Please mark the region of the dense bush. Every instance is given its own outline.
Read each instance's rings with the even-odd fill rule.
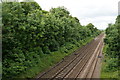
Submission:
[[[107,62],[106,71],[110,71],[109,72],[113,71],[117,71],[118,69],[119,64],[118,66],[118,60],[120,53],[120,31],[119,33],[120,29],[120,16],[118,16],[116,20],[115,24],[109,24],[109,26],[106,30],[106,37],[104,41],[105,41],[105,45],[107,46],[106,51],[105,53],[107,53],[104,55],[108,57]]]
[[[87,39],[90,37],[94,37],[98,35],[101,32],[96,28],[91,23],[86,26],[82,26],[79,22],[79,21],[76,17],[72,17],[67,9],[63,7],[53,8],[48,12],[49,11],[46,11],[42,10],[38,4],[34,2],[23,2],[19,3],[15,2],[10,2],[8,3],[3,3],[2,10],[2,14],[3,30],[3,34],[2,32],[3,38],[3,77],[6,78],[10,78],[15,77],[21,74],[29,69],[34,66],[39,64],[40,59],[45,56],[42,54],[51,54],[51,52],[57,51],[59,48],[65,46],[70,44],[68,43],[74,44],[78,46],[79,42]],[[65,49],[69,50],[72,49],[73,46],[71,44],[70,46]]]

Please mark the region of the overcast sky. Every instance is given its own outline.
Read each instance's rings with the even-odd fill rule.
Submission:
[[[92,23],[99,29],[105,29],[107,27],[108,23],[114,23],[116,18],[118,14],[118,1],[120,0],[34,0],[38,2],[43,10],[45,10],[49,11],[52,7],[55,8],[61,6],[62,6],[66,7],[71,14],[72,16],[76,17],[81,21],[79,22],[83,25],[87,25],[88,23]]]

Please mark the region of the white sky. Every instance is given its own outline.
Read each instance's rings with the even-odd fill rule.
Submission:
[[[49,11],[52,7],[55,8],[61,6],[62,6],[66,7],[71,14],[72,16],[76,17],[81,21],[79,22],[83,25],[87,25],[88,23],[92,23],[99,29],[105,29],[107,27],[108,23],[114,23],[116,18],[118,14],[118,1],[120,0],[34,0],[37,1],[39,5],[40,5],[43,10],[45,10]]]

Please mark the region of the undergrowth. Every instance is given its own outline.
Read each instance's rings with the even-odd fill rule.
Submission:
[[[33,66],[35,67],[30,68],[24,73],[23,73],[18,77],[23,78],[30,78],[37,77],[35,76],[39,74],[39,73],[47,70],[53,66],[64,58],[64,57],[69,55],[84,45],[85,45],[91,41],[92,40],[94,39],[92,38],[87,38],[87,39],[80,42],[78,42],[82,44],[77,45],[71,44],[67,44],[67,45],[62,47],[57,51],[53,52],[50,54],[43,54],[41,59],[39,61],[38,65]],[[67,48],[71,48],[72,49],[67,49]]]

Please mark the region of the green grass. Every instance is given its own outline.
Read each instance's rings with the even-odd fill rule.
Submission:
[[[118,78],[118,71],[106,71],[106,68],[107,62],[105,62],[103,61],[102,65],[101,74],[101,78]],[[107,57],[107,59],[108,59],[108,58]]]
[[[113,70],[108,71],[106,67],[108,64],[108,60],[110,60],[109,56],[104,55],[106,54],[106,50],[108,46],[106,44],[103,49],[104,60],[103,58],[102,62],[101,75],[100,77],[103,78],[115,78],[119,79],[118,76],[118,72],[120,71],[116,70],[118,71],[111,71]]]
[[[101,74],[101,78],[118,78],[118,71],[112,72],[104,72],[104,70]]]
[[[76,50],[84,45],[85,45],[93,39],[94,38],[87,38],[85,42],[84,40],[80,42],[78,43],[80,43],[78,47],[78,45],[70,44],[66,44],[66,46],[61,47],[58,51],[54,52],[53,52],[50,54],[44,54],[43,56],[39,61],[38,65],[33,66],[35,67],[30,68],[24,73],[23,73],[18,77],[23,78],[32,78],[36,77],[36,74],[37,76],[40,72],[44,72],[44,71],[49,69],[49,68],[53,66],[60,61],[66,56],[70,55],[72,53]],[[67,50],[68,46],[70,48],[71,49]]]
[[[0,61],[0,75],[2,72],[2,63]]]
[[[0,60],[0,75],[2,74],[2,62]],[[1,80],[1,75],[0,78],[0,80]]]

